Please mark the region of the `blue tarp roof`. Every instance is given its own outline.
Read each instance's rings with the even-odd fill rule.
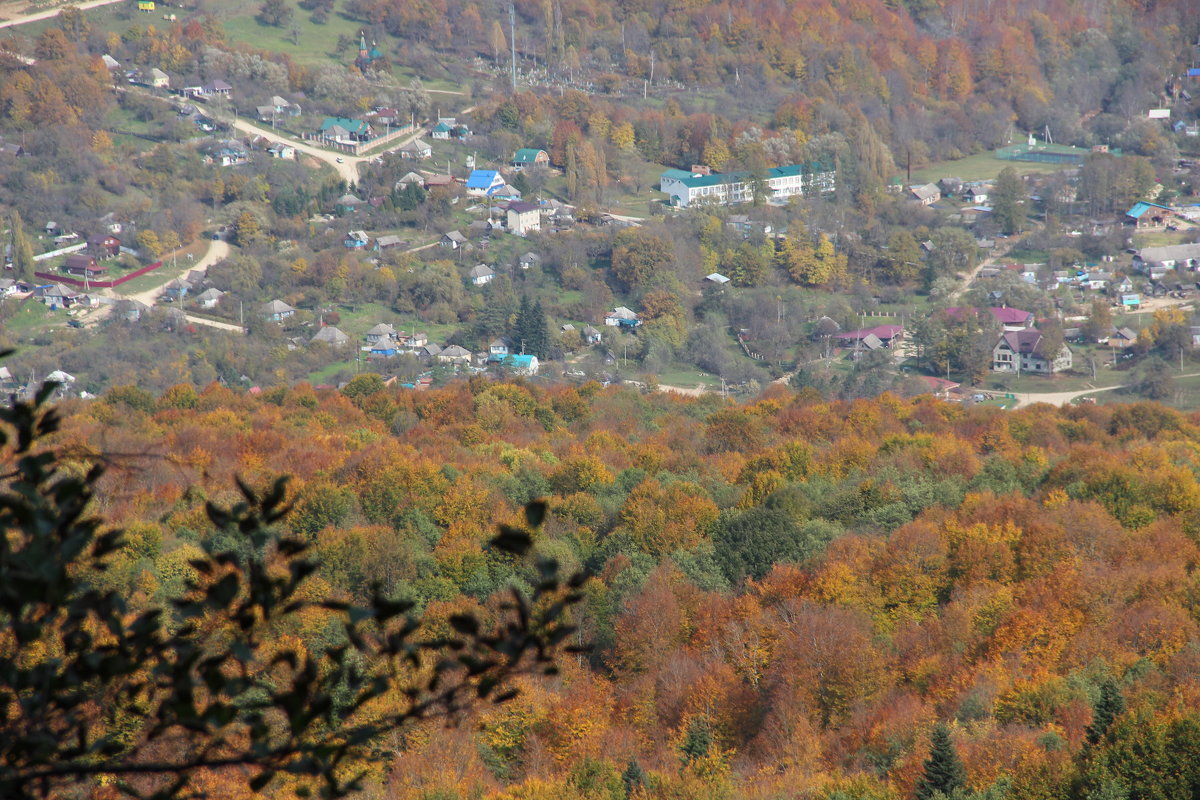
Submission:
[[[1157,209],[1169,211],[1172,210],[1169,207],[1143,201],[1139,201],[1127,212],[1127,216],[1134,218],[1139,218],[1152,209]]]
[[[487,189],[491,187],[496,180],[498,173],[496,170],[473,170],[466,183],[466,188],[483,189]]]

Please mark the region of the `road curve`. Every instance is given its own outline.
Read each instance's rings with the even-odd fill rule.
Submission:
[[[210,266],[228,257],[230,253],[230,246],[223,240],[215,239],[210,241],[209,247],[205,254],[200,260],[190,267],[191,270],[206,269]],[[132,295],[124,295],[125,299],[135,300],[148,305],[153,305],[164,288],[173,278],[168,278],[159,285]]]
[[[14,27],[55,17],[61,12],[62,6],[50,9],[23,15],[8,20],[0,21],[0,29]],[[117,3],[123,0],[88,0],[74,5],[81,10],[85,10]]]

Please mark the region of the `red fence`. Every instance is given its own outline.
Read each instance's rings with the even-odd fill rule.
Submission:
[[[80,288],[112,288],[160,268],[164,262],[160,261],[154,263],[134,271],[114,280],[90,280],[86,281],[57,274],[38,272],[33,273],[36,277],[58,283],[63,283]]]

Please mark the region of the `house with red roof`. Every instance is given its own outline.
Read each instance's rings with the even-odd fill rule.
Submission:
[[[837,338],[844,344],[855,345],[870,341],[868,337],[874,337],[885,347],[892,347],[894,343],[903,341],[903,326],[892,324],[882,325],[867,329],[862,329],[838,334]]]
[[[1005,306],[991,307],[986,310],[1006,331],[1017,331],[1033,327],[1035,320],[1034,315],[1030,312]],[[961,319],[963,315],[974,310],[968,307],[951,307],[944,310],[947,315],[956,320]]]

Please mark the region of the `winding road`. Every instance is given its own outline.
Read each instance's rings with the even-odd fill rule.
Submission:
[[[47,10],[22,15],[9,19],[0,22],[0,29],[14,27],[55,17],[61,12],[63,7],[55,7]],[[80,10],[85,10],[117,3],[123,0],[89,0],[73,5]],[[4,4],[18,6],[21,4]]]

